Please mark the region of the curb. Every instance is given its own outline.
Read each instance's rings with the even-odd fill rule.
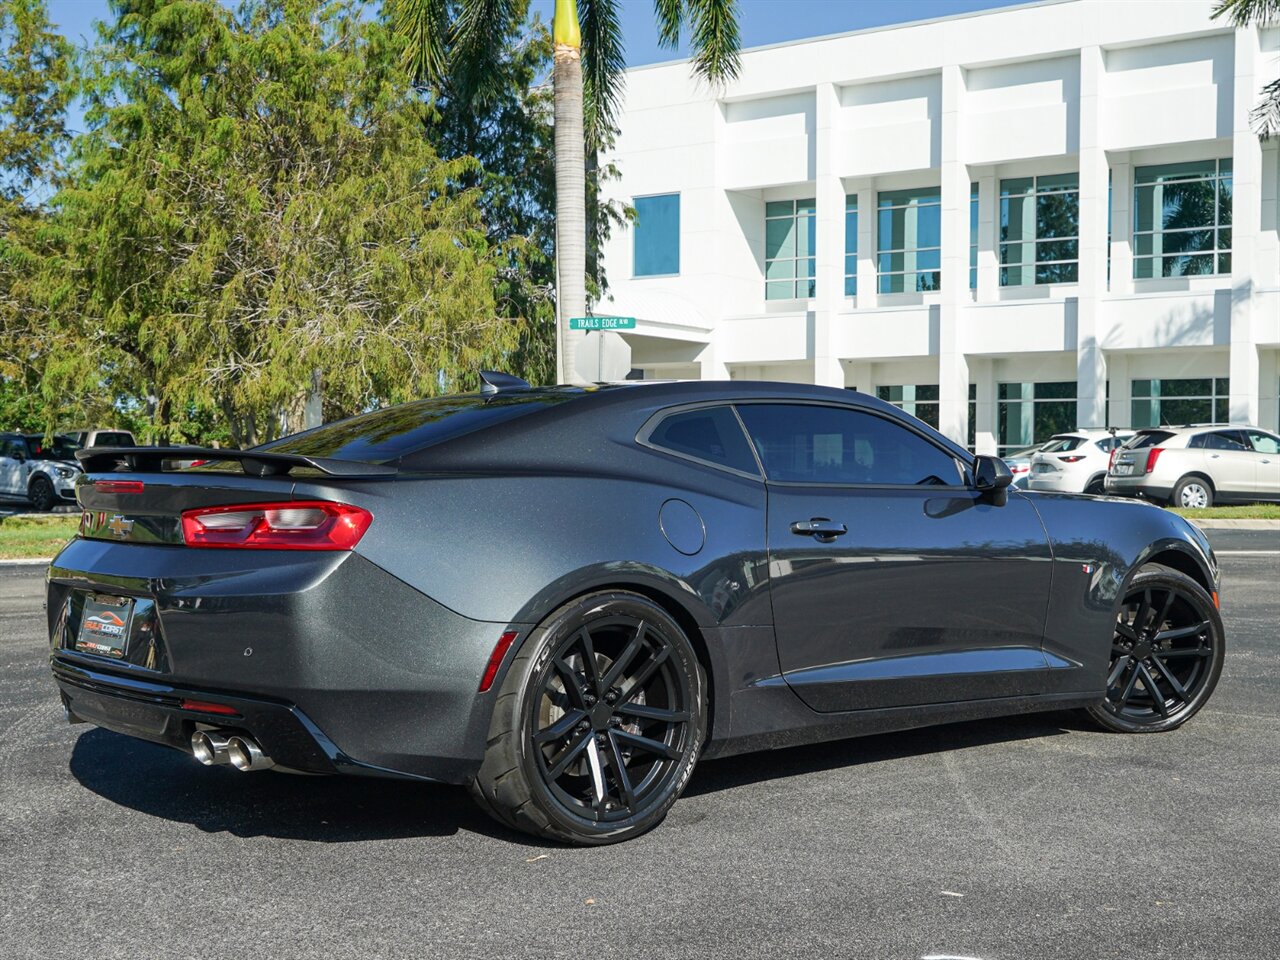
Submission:
[[[48,566],[52,561],[52,557],[44,558],[18,558],[6,559],[0,558],[0,567],[9,566]]]

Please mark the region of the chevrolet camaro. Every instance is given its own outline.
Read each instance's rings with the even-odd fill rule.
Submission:
[[[632,838],[662,821],[702,758],[1027,711],[1081,708],[1106,730],[1142,733],[1176,728],[1203,706],[1219,678],[1224,654],[1217,562],[1203,534],[1178,516],[1142,502],[1010,489],[1010,472],[997,457],[974,455],[895,407],[857,392],[782,383],[678,382],[536,388],[507,375],[482,373],[482,391],[383,408],[243,451],[96,447],[81,451],[81,530],[50,565],[47,584],[51,667],[68,719],[174,747],[204,763],[241,769],[406,778],[467,785],[480,806],[506,825],[561,842],[596,845]]]

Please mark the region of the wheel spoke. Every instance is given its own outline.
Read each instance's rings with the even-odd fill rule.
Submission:
[[[650,738],[634,734],[621,730],[617,730],[613,733],[618,739],[636,748],[669,760],[676,760],[680,758],[681,754],[679,750],[664,743]]]
[[[597,743],[594,735],[589,734],[587,742],[587,755],[592,781],[594,802],[593,806],[598,807],[602,806],[606,796],[602,763]]]
[[[1147,621],[1150,615],[1151,601],[1151,589],[1146,589],[1143,593],[1143,598],[1139,606],[1133,622],[1133,629],[1140,635],[1145,632],[1147,625]]]
[[[1139,663],[1138,668],[1142,675],[1144,687],[1153,701],[1153,705],[1163,717],[1169,715],[1164,696],[1159,690],[1155,681],[1145,663]]]
[[[642,620],[637,626],[635,634],[615,660],[603,680],[601,685],[602,693],[611,689],[623,675],[642,648],[646,626]]]
[[[629,810],[634,811],[635,805],[635,798],[633,788],[626,768],[624,759],[617,743],[616,731],[611,731],[608,737],[607,744],[608,750],[607,759],[614,776],[614,780],[618,788],[620,799]]]
[[[551,725],[536,732],[533,738],[536,745],[560,739],[568,735],[578,723],[586,720],[587,715],[583,710],[575,709],[568,712],[562,717]]]
[[[1116,633],[1133,642],[1137,642],[1139,638],[1135,630],[1127,623],[1122,620],[1118,620],[1116,627]]]
[[[1123,705],[1128,703],[1133,692],[1139,675],[1139,671],[1136,664],[1125,687],[1120,699],[1121,704]]]
[[[1107,680],[1107,689],[1111,688],[1118,681],[1124,670],[1131,661],[1131,657],[1126,653],[1124,656],[1118,659],[1113,666]]]
[[[566,690],[576,702],[576,706],[584,711],[588,709],[585,699],[585,692],[582,680],[573,669],[569,663],[561,657],[554,660],[554,665],[561,678]]]
[[[1171,589],[1167,591],[1165,601],[1159,613],[1151,625],[1157,631],[1161,628],[1166,621],[1176,598],[1176,591]]]
[[[676,711],[647,705],[628,702],[618,706],[616,712],[643,719],[671,723],[684,722],[690,720],[690,713],[683,711]]]
[[[592,639],[588,629],[584,627],[579,630],[578,638],[583,650],[583,669],[588,687],[588,691],[598,698],[604,694],[601,686],[599,668]]]
[[[636,693],[640,691],[669,655],[669,648],[663,647],[643,666],[633,679],[631,684],[621,697],[621,701],[626,702]]]
[[[1164,678],[1179,699],[1180,698],[1184,703],[1189,702],[1190,697],[1187,691],[1168,668],[1157,658],[1153,656],[1149,662],[1153,665]]]
[[[547,774],[548,780],[554,781],[560,777],[571,763],[576,759],[589,744],[594,742],[592,733],[588,730],[573,741],[551,761]]]
[[[1206,648],[1201,647],[1199,648],[1187,648],[1164,650],[1156,650],[1152,652],[1154,656],[1162,659],[1177,656],[1186,656],[1209,657],[1213,651]]]
[[[1160,632],[1154,638],[1155,643],[1190,638],[1210,629],[1210,621],[1204,621],[1194,625]]]

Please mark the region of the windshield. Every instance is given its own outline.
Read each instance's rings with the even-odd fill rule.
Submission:
[[[1143,449],[1154,446],[1174,436],[1172,432],[1160,431],[1144,431],[1137,434],[1126,442],[1123,448],[1130,449]]]
[[[41,437],[24,437],[28,449],[29,457],[33,459],[52,460],[74,460],[76,451],[82,446],[76,441],[68,437],[59,435],[54,437],[52,441],[46,444]]]
[[[274,452],[364,462],[386,462],[444,441],[541,410],[576,397],[573,393],[530,392],[506,396],[456,395],[417,401],[360,415],[267,443],[255,449]]]

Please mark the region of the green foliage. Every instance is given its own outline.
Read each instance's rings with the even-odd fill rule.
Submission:
[[[49,24],[43,0],[5,0],[0,5],[0,200],[21,201],[32,187],[51,178],[55,164],[66,141],[65,110],[69,98],[70,46]]]
[[[45,375],[45,387],[70,392],[109,373],[115,391],[142,399],[153,409],[157,440],[205,430],[214,411],[238,444],[257,443],[300,425],[303,405],[318,373],[327,418],[474,384],[476,369],[500,365],[520,341],[523,326],[494,301],[499,272],[510,258],[487,240],[476,189],[464,187],[478,168],[470,158],[442,160],[423,135],[427,115],[399,66],[399,46],[386,27],[363,16],[360,3],[313,0],[250,0],[233,13],[214,0],[113,0],[114,20],[105,24],[85,74],[90,130],[75,146],[76,177],[53,200],[67,250],[58,329],[82,348],[60,354]]]

